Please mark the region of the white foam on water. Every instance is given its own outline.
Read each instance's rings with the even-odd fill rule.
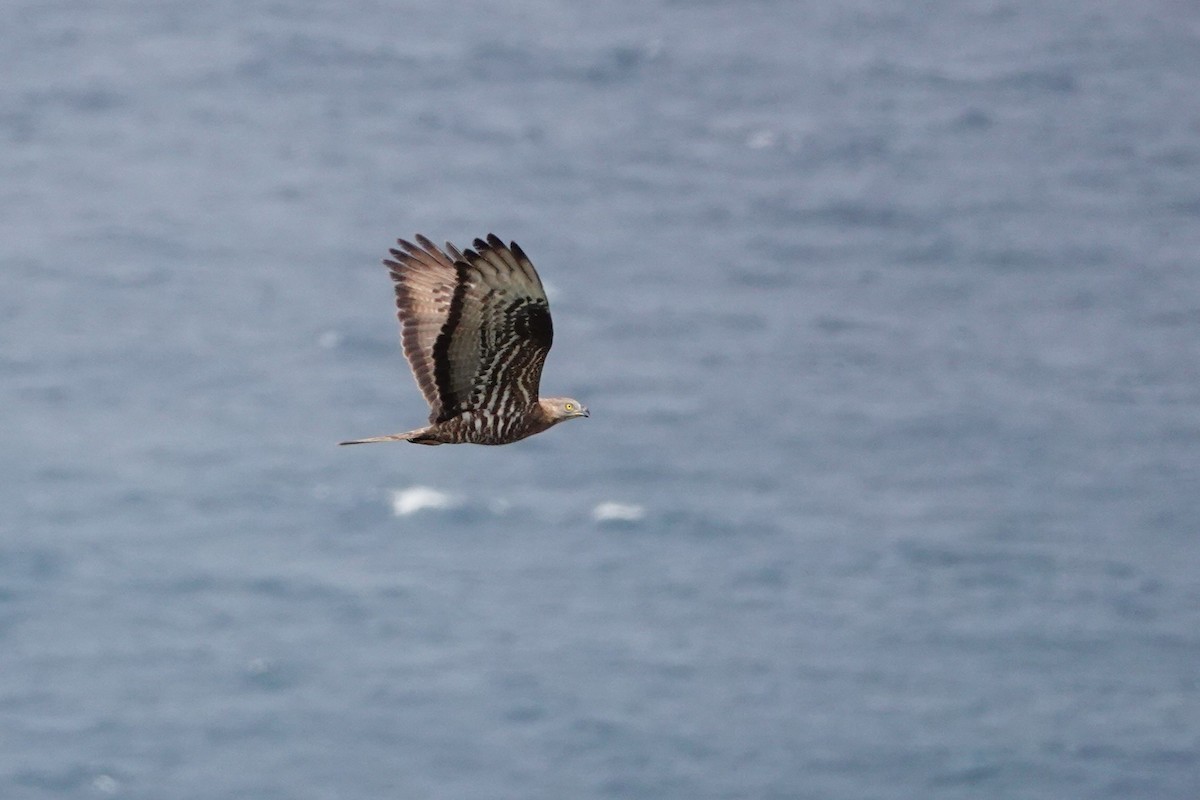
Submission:
[[[638,505],[606,501],[595,506],[592,511],[592,518],[598,522],[634,522],[642,520],[645,516],[645,507]]]
[[[405,489],[394,490],[391,495],[392,512],[396,516],[407,516],[425,510],[442,510],[452,508],[460,504],[458,499],[451,495],[426,486],[413,486]]]
[[[114,795],[120,790],[120,783],[110,775],[106,774],[99,774],[92,779],[92,787],[98,792],[105,795]]]

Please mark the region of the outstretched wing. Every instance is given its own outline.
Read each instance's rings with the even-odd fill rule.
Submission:
[[[434,357],[435,344],[446,326],[459,277],[459,270],[456,264],[463,256],[449,242],[445,253],[424,236],[416,235],[417,244],[398,239],[399,249],[390,249],[391,259],[383,260],[393,278],[403,350],[420,389],[431,409],[431,422],[442,416],[444,407],[455,404],[454,399],[444,397],[438,387]]]
[[[501,418],[524,412],[527,407],[537,401],[542,368],[554,336],[547,298],[534,266],[515,242],[507,246],[491,233],[485,241],[478,238],[454,265],[458,279],[442,330],[433,346],[434,384],[442,404],[436,423],[468,410],[482,410]]]

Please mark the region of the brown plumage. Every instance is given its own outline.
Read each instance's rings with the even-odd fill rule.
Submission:
[[[486,240],[474,239],[473,248],[461,251],[448,242],[444,251],[419,234],[415,244],[401,239],[385,261],[394,283],[403,349],[417,383],[431,409],[428,426],[407,432],[342,442],[352,444],[387,441],[406,441],[429,445],[464,443],[495,445],[511,443],[540,432],[566,419],[589,416],[588,410],[574,398],[539,398],[538,391],[543,364],[554,337],[547,298],[534,266],[514,241],[507,246],[490,233]]]

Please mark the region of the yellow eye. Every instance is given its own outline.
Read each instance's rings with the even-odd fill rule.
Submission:
[[[573,403],[567,402],[564,406],[565,410],[569,411],[573,411],[575,407]]]

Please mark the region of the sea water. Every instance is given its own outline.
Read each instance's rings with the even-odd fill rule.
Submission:
[[[0,18],[0,798],[281,799],[895,798],[1195,798],[1200,780],[1200,15],[1189,2],[770,2],[112,2],[9,0]],[[518,241],[538,266],[550,292],[556,335],[542,390],[582,398],[593,414],[511,447],[335,446],[341,439],[413,429],[428,413],[400,353],[390,282],[379,261],[395,238],[419,232],[464,246],[489,232]]]

